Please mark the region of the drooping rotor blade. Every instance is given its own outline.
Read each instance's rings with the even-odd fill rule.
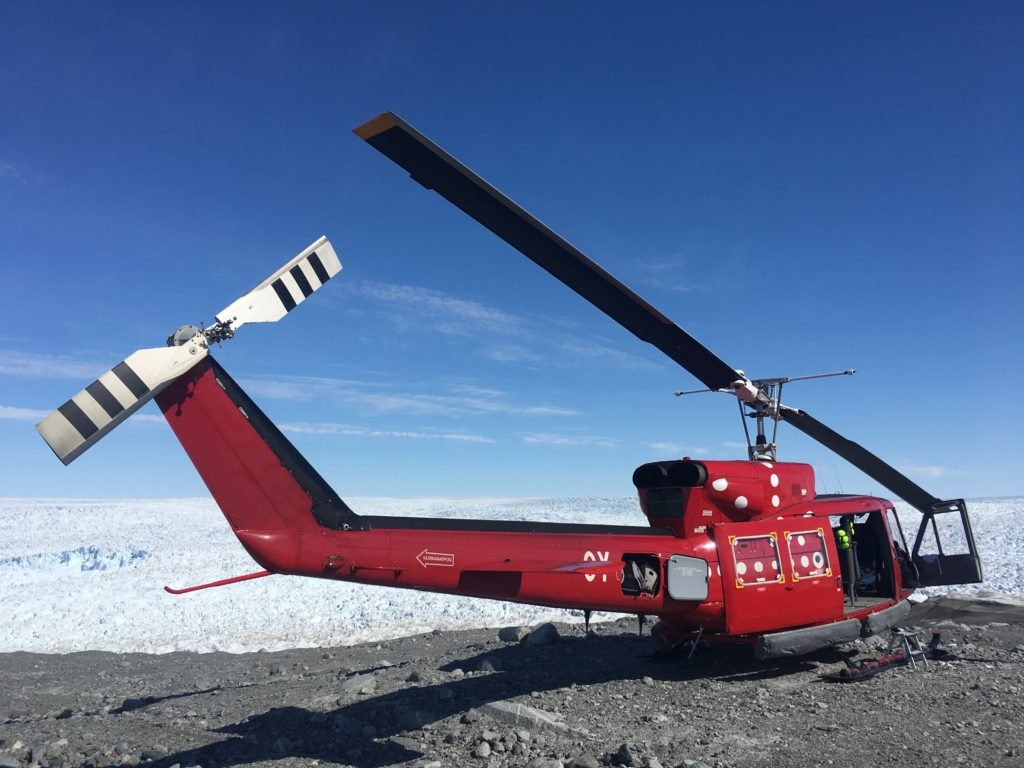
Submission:
[[[207,346],[195,343],[178,346],[138,350],[66,402],[36,425],[37,430],[64,465],[69,464],[150,400],[178,377],[190,369],[208,354]]]
[[[307,248],[251,290],[216,315],[217,321],[236,329],[247,323],[260,322],[273,322],[279,320],[318,289],[343,268],[327,237],[321,237]]]
[[[653,345],[712,389],[725,389],[742,376],[687,333],[573,246],[472,171],[392,113],[387,112],[355,129],[357,135],[409,172],[415,181],[435,191],[511,245],[639,338]]]
[[[921,511],[926,512],[940,501],[890,465],[857,443],[849,440],[817,420],[804,411],[792,407],[780,406],[781,418],[842,457],[893,493]]]

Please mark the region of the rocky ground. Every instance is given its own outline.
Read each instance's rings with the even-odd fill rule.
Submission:
[[[175,653],[161,656],[91,652],[64,655],[0,654],[0,768],[143,765],[153,768],[239,766],[457,766],[554,768],[603,765],[773,767],[800,766],[1024,766],[1024,606],[994,602],[932,601],[917,607],[910,620],[921,626],[941,626],[950,658],[921,671],[898,668],[857,683],[826,683],[821,674],[842,669],[845,660],[878,657],[878,644],[861,644],[775,664],[756,663],[747,647],[699,647],[692,658],[654,658],[650,638],[638,639],[634,620],[598,625],[588,637],[576,625],[535,634],[535,642],[502,641],[495,630],[434,633],[374,645],[239,655]]]

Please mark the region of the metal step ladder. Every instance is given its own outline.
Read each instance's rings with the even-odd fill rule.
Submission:
[[[914,628],[898,627],[892,629],[888,646],[887,653],[892,653],[900,644],[912,669],[916,671],[918,667],[917,661],[922,662],[924,669],[928,668],[927,650],[921,643],[918,630]]]

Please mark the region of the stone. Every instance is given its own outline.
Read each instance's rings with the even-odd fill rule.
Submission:
[[[397,735],[389,737],[388,741],[395,745],[410,751],[416,752],[420,751],[419,743],[414,739],[407,737]]]
[[[584,754],[574,758],[565,765],[565,768],[600,768],[601,764],[597,758],[590,754]]]
[[[561,637],[556,626],[552,623],[548,622],[540,625],[533,629],[522,642],[531,646],[540,646],[556,644],[560,641]]]
[[[520,626],[516,627],[507,627],[500,630],[498,634],[498,639],[504,642],[512,642],[516,643],[520,642],[529,635],[530,631],[527,627]]]
[[[363,723],[356,719],[339,713],[334,716],[332,722],[333,729],[345,734],[355,734],[361,732]]]
[[[472,724],[480,720],[481,716],[478,710],[471,708],[462,715],[459,721],[464,724]]]
[[[636,754],[633,747],[628,742],[620,745],[617,751],[613,754],[612,759],[613,764],[630,768],[641,768],[642,762]]]
[[[571,728],[564,722],[560,716],[550,712],[510,701],[487,702],[478,708],[481,713],[489,716],[498,721],[514,726],[528,725],[532,728],[569,734],[586,735],[581,732]],[[520,741],[529,742],[529,735],[525,739],[517,731]]]
[[[338,694],[355,693],[374,680],[374,675],[371,673],[357,674],[347,678],[339,683],[335,688],[335,692]]]
[[[560,759],[549,757],[537,757],[527,762],[527,768],[563,768],[563,764]]]
[[[492,750],[490,745],[487,741],[483,741],[473,751],[473,756],[479,758],[486,758],[491,755]]]

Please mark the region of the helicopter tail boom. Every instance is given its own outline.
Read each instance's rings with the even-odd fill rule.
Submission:
[[[357,527],[359,518],[337,495],[320,475],[213,358],[208,357],[161,392],[156,399],[166,419],[236,534],[246,544],[240,532],[254,530],[280,532],[291,538],[302,531],[313,531],[325,523],[337,528]],[[256,556],[257,562],[270,570],[283,570],[284,562],[268,563]]]

